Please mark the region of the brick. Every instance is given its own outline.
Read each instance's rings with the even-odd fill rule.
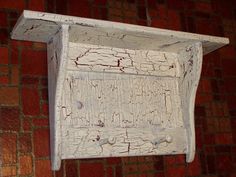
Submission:
[[[43,103],[42,106],[42,115],[47,116],[49,115],[49,108],[48,103]]]
[[[218,117],[216,116],[220,117],[223,117],[224,115],[224,105],[220,103],[214,102],[211,104],[212,115]]]
[[[0,47],[0,64],[8,64],[8,48],[6,47]]]
[[[149,17],[152,19],[156,18],[158,15],[158,10],[154,9],[149,9],[148,12]]]
[[[0,7],[3,8],[8,9],[23,10],[25,7],[25,1],[23,0],[16,0],[18,1],[14,0],[0,0]]]
[[[113,9],[109,9],[109,16],[122,16],[123,11],[124,10],[115,8]]]
[[[2,164],[15,164],[16,162],[16,151],[17,153],[16,148],[17,138],[15,134],[7,133],[2,133],[1,135],[0,133],[1,150],[1,156]]]
[[[0,90],[0,105],[5,105],[14,106],[19,105],[19,97],[18,88],[16,87],[1,87]]]
[[[166,165],[169,166],[173,165],[178,164],[178,160],[177,162],[175,155],[166,155],[168,156],[164,156],[164,160]]]
[[[216,172],[216,163],[215,156],[211,155],[208,155],[206,159],[207,159],[207,169],[208,173],[211,173],[212,174]]]
[[[181,177],[186,176],[185,173],[186,170],[184,166],[170,166],[169,168],[169,165],[166,169],[166,177]]]
[[[123,23],[135,24],[142,25],[146,25],[146,21],[144,20],[140,20],[136,21],[136,19],[129,18],[125,18],[124,16]]]
[[[236,56],[236,51],[234,46],[230,45],[228,45],[219,50],[220,55],[222,58],[233,59],[234,59],[235,54]]]
[[[236,91],[236,78],[224,78],[224,86],[227,93],[235,93]]]
[[[0,10],[0,27],[7,27],[7,13],[5,12],[1,12]]]
[[[45,9],[45,0],[31,0],[29,1],[29,5],[28,5],[30,10],[40,11],[44,11]]]
[[[212,4],[213,11],[214,10],[215,10],[219,16],[223,17],[224,18],[228,18],[232,19],[233,17],[233,11],[231,10],[232,8],[232,3],[235,1],[225,1],[225,2],[220,0],[216,0],[210,4]],[[234,8],[234,5],[233,6]]]
[[[28,153],[32,152],[32,148],[31,135],[30,133],[22,133],[21,135],[20,133],[19,140],[19,152],[24,153]]]
[[[24,115],[33,115],[31,116],[39,115],[40,113],[40,105],[39,101],[40,103],[39,97],[38,90],[30,88],[22,88],[21,95],[22,93],[22,103],[23,111]]]
[[[34,118],[33,121],[33,126],[37,127],[48,126],[49,126],[49,119],[41,118]]]
[[[214,33],[216,30],[216,26],[214,24],[210,23],[209,22],[208,20],[201,18],[201,19],[199,18],[195,20],[196,30],[197,33],[209,35],[214,35]],[[208,28],[205,27],[207,26]]]
[[[95,6],[95,8],[94,6],[92,10],[93,12],[93,18],[98,19],[107,20],[107,12],[108,12],[106,8],[99,8]]]
[[[41,90],[42,99],[46,101],[48,101],[48,90],[49,89],[45,88]]]
[[[48,79],[46,78],[41,78],[40,83],[42,87],[47,87],[48,85]]]
[[[215,147],[215,151],[217,154],[220,153],[230,153],[231,152],[231,148],[230,145],[219,145]]]
[[[34,151],[35,157],[48,157],[50,150],[49,152],[50,147],[49,142],[50,144],[49,137],[49,129],[36,129],[35,131],[34,129],[33,135]]]
[[[16,107],[4,107],[0,108],[0,129],[3,130],[19,131],[20,127],[20,126],[19,109]]]
[[[121,1],[115,1],[111,0],[113,1],[108,1],[109,8],[110,7],[116,8],[119,9],[117,8],[121,9],[123,4]]]
[[[136,156],[132,157],[122,157],[122,163],[127,164],[134,163],[138,161],[138,157],[134,157]]]
[[[207,172],[206,159],[205,153],[203,152],[202,151],[199,155],[200,159],[200,163],[202,171],[202,174],[206,174]]]
[[[221,173],[226,172],[224,173],[228,173],[232,172],[233,168],[232,164],[232,160],[230,156],[230,155],[223,154],[221,155],[217,155],[216,158],[216,171]]]
[[[37,77],[27,76],[23,76],[21,82],[23,86],[25,86],[38,87],[39,85],[39,78]]]
[[[153,159],[149,159],[145,158],[148,156],[138,156],[137,162],[141,162],[139,163],[146,162],[153,162]]]
[[[219,130],[221,132],[227,132],[231,131],[231,124],[230,119],[226,118],[222,119],[220,119],[218,120]]]
[[[6,45],[7,43],[8,45],[9,35],[8,30],[4,28],[2,29],[0,29],[0,44]]]
[[[90,176],[96,177],[100,177],[104,176],[104,167],[102,163],[94,162],[92,163],[80,163],[80,176],[87,177],[92,177]],[[94,170],[91,170],[92,169]]]
[[[41,51],[31,50],[26,49],[22,51],[22,74],[25,75],[31,75],[42,76],[46,76],[47,74],[47,58],[46,53],[45,51]]]
[[[139,171],[142,172],[147,172],[152,171],[154,167],[153,164],[154,163],[142,163],[144,164],[139,164],[138,167]]]
[[[136,21],[135,17],[136,17],[137,14],[136,13],[138,12],[129,10],[124,12],[124,17],[125,19],[130,18],[134,18],[132,19]],[[144,17],[143,19],[145,19]]]
[[[212,11],[211,3],[203,2],[195,2],[195,9],[198,11],[204,12],[211,13]]]
[[[12,65],[11,68],[11,84],[14,85],[18,85],[19,81],[19,69],[17,65]]]
[[[212,92],[212,89],[210,80],[206,79],[202,79],[201,82],[203,90],[204,93],[208,93]]]
[[[14,46],[13,45],[10,51],[11,53],[11,59],[10,57],[11,64],[18,64],[19,62],[19,57],[20,59],[19,55],[19,51],[18,47]]]
[[[157,172],[153,175],[156,177],[165,177],[165,176],[164,172]],[[159,1],[160,1],[161,0],[159,0]]]
[[[33,42],[29,41],[14,40],[11,40],[10,43],[11,47],[14,48],[20,48],[20,47],[24,49],[29,49],[27,50],[32,49],[32,46]],[[20,18],[19,17],[18,15],[20,15],[19,13],[17,16],[16,18]]]
[[[195,106],[195,111],[194,109],[195,112],[193,113],[197,116],[201,116],[205,117],[206,115],[206,110],[204,106]]]
[[[100,5],[106,5],[107,4],[107,0],[95,0],[94,3]]]
[[[197,93],[195,103],[196,105],[200,105],[205,104],[211,102],[213,98],[212,99],[212,95],[200,94]]]
[[[43,175],[43,177],[53,177],[53,171],[52,173],[51,168],[50,161],[48,160],[36,160],[35,163],[35,177],[42,177],[42,173]]]
[[[201,171],[201,164],[200,160],[197,153],[196,155],[195,153],[195,156],[194,161],[188,164],[187,169],[187,176],[200,176],[202,174]]]
[[[90,3],[87,1],[81,1],[73,0],[69,0],[67,4],[68,6],[68,11],[69,15],[84,17],[89,17],[91,16],[90,11]]]
[[[0,74],[3,75],[8,75],[9,73],[8,74],[9,71],[8,66],[0,66]]]
[[[151,21],[151,25],[152,27],[163,28],[168,28],[168,24],[166,20],[160,19],[154,19]]]
[[[154,156],[154,167],[157,171],[161,171],[164,170],[164,161],[163,156]]]
[[[113,15],[109,16],[108,20],[109,18],[109,21],[118,22],[123,22],[123,19],[122,18],[117,16],[111,16]]]
[[[33,44],[33,48],[37,50],[47,50],[47,44],[45,43],[38,42],[34,42]]]
[[[175,165],[180,164],[184,164],[185,162],[185,156],[183,155],[169,155],[164,157],[165,163],[167,166]]]
[[[78,176],[78,165],[76,160],[67,160],[65,163],[65,165],[66,177],[71,177]]]
[[[127,174],[138,172],[138,165],[136,164],[129,164],[124,166],[123,167],[124,173]]]
[[[16,171],[16,166],[3,166],[5,167],[1,167],[1,169],[0,173],[1,177],[5,177],[14,176],[17,174]]]
[[[118,177],[122,176],[123,172],[122,166],[115,166],[115,176]]]
[[[236,96],[234,95],[231,95],[227,96],[227,102],[229,110],[232,111],[230,110],[235,110],[236,106]]]
[[[217,120],[212,118],[209,118],[205,119],[204,129],[206,133],[212,133],[216,131],[217,131],[218,125]]]
[[[140,177],[139,174],[128,174],[126,175],[124,176],[126,177]]]
[[[160,19],[165,19],[167,16],[168,10],[166,6],[164,5],[159,5],[156,10],[158,12],[154,13],[157,14],[155,16],[162,18]]]
[[[225,145],[230,144],[234,143],[233,142],[233,138],[231,133],[217,133],[215,139],[216,137],[216,143],[219,144]]]
[[[203,140],[204,145],[214,145],[215,143],[215,135],[211,134],[205,134]]]
[[[235,144],[236,140],[236,133],[235,131],[232,133],[233,137],[233,141]]]
[[[147,19],[146,8],[145,6],[139,6],[138,9],[138,15],[140,19],[145,19],[146,20]]]
[[[19,159],[19,164],[20,162],[19,169],[19,174],[22,175],[29,175],[31,174],[33,170],[32,169],[33,164],[32,163],[32,159],[31,155],[22,155],[24,156],[20,156]]]
[[[113,173],[113,168],[111,167],[107,167],[106,170],[106,172],[105,172],[107,176],[108,177],[113,177],[114,176]]]
[[[177,0],[179,1],[171,0],[167,0],[167,2],[168,8],[173,9],[183,9],[184,5],[183,0]]]
[[[223,75],[226,76],[236,76],[236,69],[235,71],[236,60],[234,59],[226,59],[222,60],[222,67]]]
[[[31,124],[32,124],[30,119],[26,118],[25,117],[22,121],[22,127],[24,131],[31,131],[31,126],[32,128]]]
[[[137,9],[137,5],[135,3],[123,2],[123,6],[122,7],[124,11],[124,14],[126,10],[129,10],[133,12],[135,11],[136,13]],[[135,18],[138,16],[133,16]]]
[[[181,30],[181,23],[180,16],[177,11],[173,10],[168,10],[168,14],[167,12],[168,18],[168,28],[174,30]]]
[[[108,158],[106,159],[107,163],[107,164],[112,165],[116,165],[121,164],[121,158],[117,157],[110,157],[112,158]]]
[[[68,13],[67,10],[68,5],[67,0],[57,0],[56,3],[56,12],[60,14],[67,14]],[[52,2],[51,0],[50,3]],[[61,5],[62,4],[64,5]]]
[[[0,85],[8,85],[9,83],[9,77],[7,76],[0,76]]]

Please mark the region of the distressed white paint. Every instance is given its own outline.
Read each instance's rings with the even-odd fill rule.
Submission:
[[[11,37],[15,39],[48,42],[48,67],[50,116],[51,158],[53,170],[59,170],[61,159],[69,159],[118,156],[130,156],[172,154],[187,154],[186,161],[192,162],[195,152],[194,105],[197,87],[200,77],[203,53],[208,53],[228,43],[228,39],[224,38],[173,31],[112,22],[31,11],[24,11],[13,30]]]
[[[69,54],[68,59],[69,59],[67,68],[70,70],[89,71],[105,72],[133,74],[137,74],[159,76],[167,76],[178,77],[180,69],[178,65],[177,54],[173,53],[161,52],[157,51],[145,50],[134,50],[118,48],[113,48],[101,46],[92,45],[88,44],[73,43],[69,43]]]
[[[60,129],[61,125],[61,100],[62,100],[61,96],[63,92],[63,83],[65,78],[66,72],[67,60],[68,44],[69,38],[68,31],[69,25],[62,25],[58,32],[48,42],[47,48],[48,50],[48,77],[49,105],[50,133],[51,153],[52,169],[59,169],[61,162],[61,133]]]

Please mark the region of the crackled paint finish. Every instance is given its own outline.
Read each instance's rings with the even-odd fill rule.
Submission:
[[[186,158],[187,162],[189,162],[193,161],[195,152],[195,138],[194,117],[194,112],[195,98],[198,85],[200,77],[202,64],[202,59],[203,55],[202,50],[202,44],[200,43],[196,43],[194,44],[182,49],[179,53],[179,59],[180,67],[182,68],[180,76],[180,78],[178,79],[179,94],[181,98],[181,102],[183,113],[183,119],[185,127],[187,131],[188,150]]]
[[[194,159],[195,149],[194,108],[195,97],[201,71],[202,55],[210,52],[228,43],[228,39],[217,37],[180,32],[105,21],[38,12],[24,11],[13,30],[12,39],[29,40],[40,42],[47,42],[48,46],[49,113],[50,121],[51,152],[52,170],[58,170],[62,159],[92,158],[118,156],[129,156],[175,154],[186,154],[187,163]]]
[[[69,43],[68,70],[90,71],[119,73],[134,74],[146,75],[159,76],[166,76],[179,77],[179,67],[176,53],[171,53],[155,51],[145,50],[133,50],[121,48],[113,48],[101,46],[83,44]]]
[[[50,133],[51,153],[52,169],[59,169],[61,162],[61,131],[57,128],[61,127],[61,97],[63,90],[63,84],[66,72],[67,58],[68,45],[63,45],[68,43],[68,31],[69,25],[62,25],[58,31],[56,35],[51,38],[47,45],[48,71],[48,80],[49,90],[48,88],[49,96],[49,109],[50,129]]]

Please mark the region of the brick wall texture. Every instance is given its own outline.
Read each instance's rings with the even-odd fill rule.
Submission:
[[[193,177],[236,177],[236,47],[236,0],[0,0],[0,176],[17,176],[26,177],[30,176],[43,177],[118,177],[122,176],[133,177],[182,177],[186,176]],[[192,163],[186,164],[184,155],[113,158],[82,160],[63,160],[60,171],[54,172],[50,171],[48,109],[46,48],[45,44],[11,40],[9,36],[15,23],[23,9],[42,11],[91,18],[135,24],[205,34],[230,37],[230,45],[205,56],[203,66],[200,83],[197,93],[195,109],[196,139],[197,149],[195,159]]]

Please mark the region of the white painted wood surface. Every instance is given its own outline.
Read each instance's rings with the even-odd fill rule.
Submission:
[[[12,35],[12,39],[28,40],[48,43],[48,64],[50,131],[51,154],[52,170],[59,170],[61,159],[72,159],[120,156],[159,155],[168,154],[187,154],[186,159],[188,163],[194,159],[195,149],[194,106],[196,93],[201,71],[203,53],[208,53],[228,43],[228,39],[224,38],[173,31],[112,22],[31,11],[24,11],[14,28]]]
[[[48,75],[48,81],[49,103],[49,109],[50,131],[50,137],[51,153],[52,169],[59,169],[61,162],[61,135],[61,106],[62,97],[61,96],[64,90],[63,86],[66,74],[67,58],[68,48],[69,36],[68,32],[69,26],[67,25],[62,25],[58,31],[50,40],[47,44],[47,48],[48,52],[47,51]]]

